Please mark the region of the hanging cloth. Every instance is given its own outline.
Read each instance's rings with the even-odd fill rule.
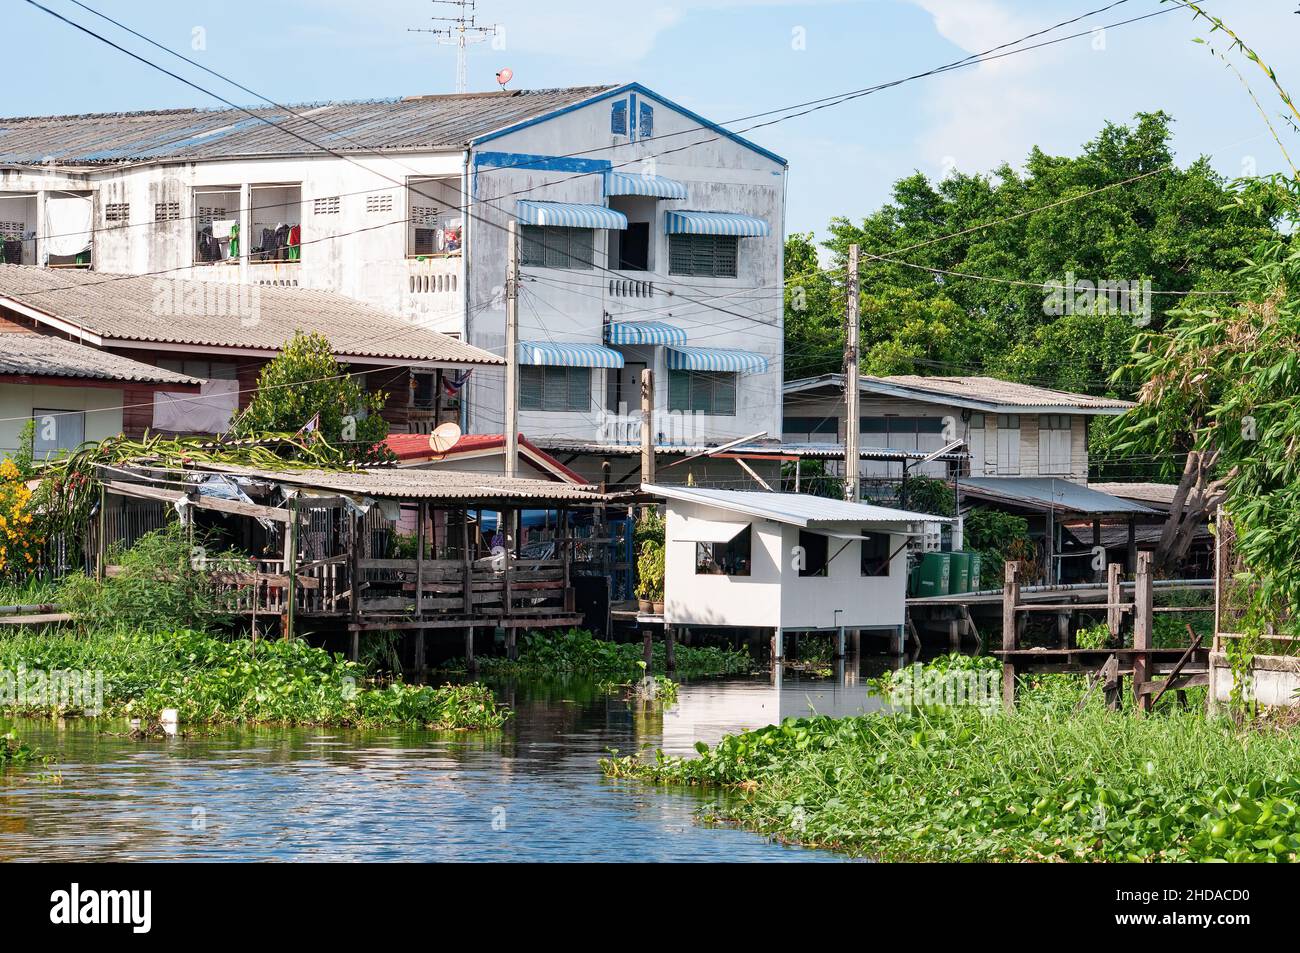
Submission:
[[[50,255],[65,257],[78,255],[90,249],[92,232],[92,202],[89,197],[49,197],[45,204],[46,234],[45,247]]]
[[[229,257],[233,259],[238,259],[240,254],[239,247],[239,238],[240,230],[239,225],[236,223],[231,226],[229,237]]]
[[[293,261],[300,261],[301,230],[300,225],[294,225],[289,228],[287,243],[288,245],[288,260]]]

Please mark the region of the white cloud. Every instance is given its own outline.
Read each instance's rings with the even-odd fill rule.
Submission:
[[[1043,73],[1059,63],[1059,57],[1035,52],[989,60],[928,81],[927,105],[932,124],[918,138],[918,163],[922,171],[941,176],[954,169],[966,172],[985,171],[1014,156],[1022,156],[1034,139],[1033,131],[1053,113],[1053,99]],[[912,0],[931,16],[940,35],[967,53],[978,54],[1042,28],[1042,22],[1031,22],[992,0]]]

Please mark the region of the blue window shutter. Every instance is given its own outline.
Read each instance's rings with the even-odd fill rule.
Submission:
[[[611,115],[611,133],[618,135],[628,135],[628,106],[626,100],[617,100],[612,104]]]
[[[643,102],[639,108],[639,135],[643,138],[649,137],[653,135],[653,121],[654,111],[652,106]]]

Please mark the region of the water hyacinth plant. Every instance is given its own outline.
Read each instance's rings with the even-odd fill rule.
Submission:
[[[438,729],[497,729],[509,716],[484,685],[466,685],[434,687],[367,681],[364,667],[299,640],[281,641],[226,639],[193,630],[154,633],[103,629],[84,634],[18,632],[0,637],[0,670],[103,673],[103,715],[155,718],[164,708],[176,708],[184,723],[210,725],[227,723],[334,726],[368,728],[399,726]],[[46,715],[78,713],[58,710],[47,702],[13,709],[15,714]]]
[[[921,708],[844,719],[806,718],[726,737],[714,747],[697,745],[698,757],[686,759],[658,755],[651,764],[634,757],[605,759],[601,766],[608,777],[717,787],[726,794],[712,815],[783,840],[883,859],[914,860],[1192,861],[1209,860],[1284,862],[1300,858],[1300,738],[1292,731],[1239,731],[1231,722],[1171,706],[1146,719],[1107,711],[1095,696],[1076,712],[1083,690],[1077,678],[1069,687],[1055,676],[1040,689],[1028,686],[1013,714],[973,707]]]

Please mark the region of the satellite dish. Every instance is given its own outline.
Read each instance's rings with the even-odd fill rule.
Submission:
[[[513,71],[509,68],[503,68],[495,74],[498,83],[504,88],[513,78]]]
[[[452,448],[459,440],[462,434],[460,427],[455,422],[447,422],[434,429],[429,437],[430,449],[435,453],[444,453]]]

